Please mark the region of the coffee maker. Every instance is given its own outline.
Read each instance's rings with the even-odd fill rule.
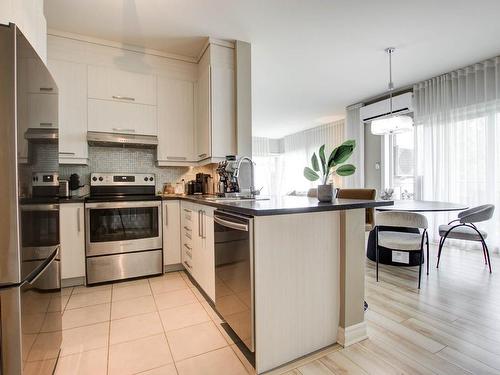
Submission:
[[[196,174],[195,187],[195,194],[200,193],[204,195],[208,194],[212,194],[214,193],[213,182],[212,176],[210,174],[198,173]]]

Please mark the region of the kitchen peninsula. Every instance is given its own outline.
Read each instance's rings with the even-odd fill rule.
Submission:
[[[366,326],[363,309],[364,291],[365,233],[365,208],[393,205],[392,201],[378,201],[339,199],[329,203],[319,203],[316,198],[296,197],[283,197],[266,200],[229,200],[189,196],[185,197],[166,197],[163,204],[180,200],[182,259],[186,269],[196,279],[195,269],[199,263],[193,258],[204,251],[195,249],[191,241],[185,242],[186,235],[198,236],[215,244],[215,273],[213,281],[216,289],[204,288],[203,281],[197,281],[208,296],[214,299],[216,310],[224,316],[228,313],[226,320],[233,327],[247,347],[255,349],[255,365],[257,373],[262,373],[320,349],[336,343],[347,346],[366,338]],[[231,245],[224,237],[235,241],[237,234],[230,231],[231,222],[224,227],[218,225],[238,216],[243,220],[233,226],[246,226],[249,233],[251,288],[245,287],[241,276],[235,277],[238,271],[234,265],[243,261],[224,261],[225,254],[218,247],[221,241],[233,252],[240,251],[241,244]],[[224,286],[225,294],[222,298],[214,291],[226,281],[233,284],[235,288]],[[255,328],[245,330],[240,326],[246,323]],[[253,320],[253,325],[245,321],[245,313]],[[189,252],[193,259],[186,260],[184,251]],[[220,263],[233,264],[232,269]],[[226,290],[234,289],[233,296]],[[235,318],[233,325],[229,320]]]

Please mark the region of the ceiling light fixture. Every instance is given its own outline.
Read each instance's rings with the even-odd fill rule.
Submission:
[[[392,54],[396,51],[394,47],[385,48],[385,52],[389,55],[389,85],[388,83],[390,110],[389,114],[385,117],[371,122],[371,131],[373,135],[396,134],[411,130],[413,125],[413,120],[411,116],[393,114],[393,95],[394,85],[392,79]]]

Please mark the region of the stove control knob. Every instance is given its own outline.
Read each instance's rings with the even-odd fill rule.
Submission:
[[[144,181],[148,181],[148,178],[146,177],[144,177]]]
[[[153,177],[151,177],[150,176],[149,181],[153,181]]]
[[[99,181],[102,182],[103,181],[103,177],[99,177]]]
[[[93,182],[94,181],[97,181],[97,177],[93,176],[95,177],[92,177]]]

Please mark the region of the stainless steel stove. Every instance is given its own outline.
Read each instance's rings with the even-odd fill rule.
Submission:
[[[93,284],[139,277],[159,274],[163,273],[162,228],[161,198],[155,195],[155,174],[93,173],[91,179],[90,195],[85,203],[86,245],[86,276],[87,284]]]

